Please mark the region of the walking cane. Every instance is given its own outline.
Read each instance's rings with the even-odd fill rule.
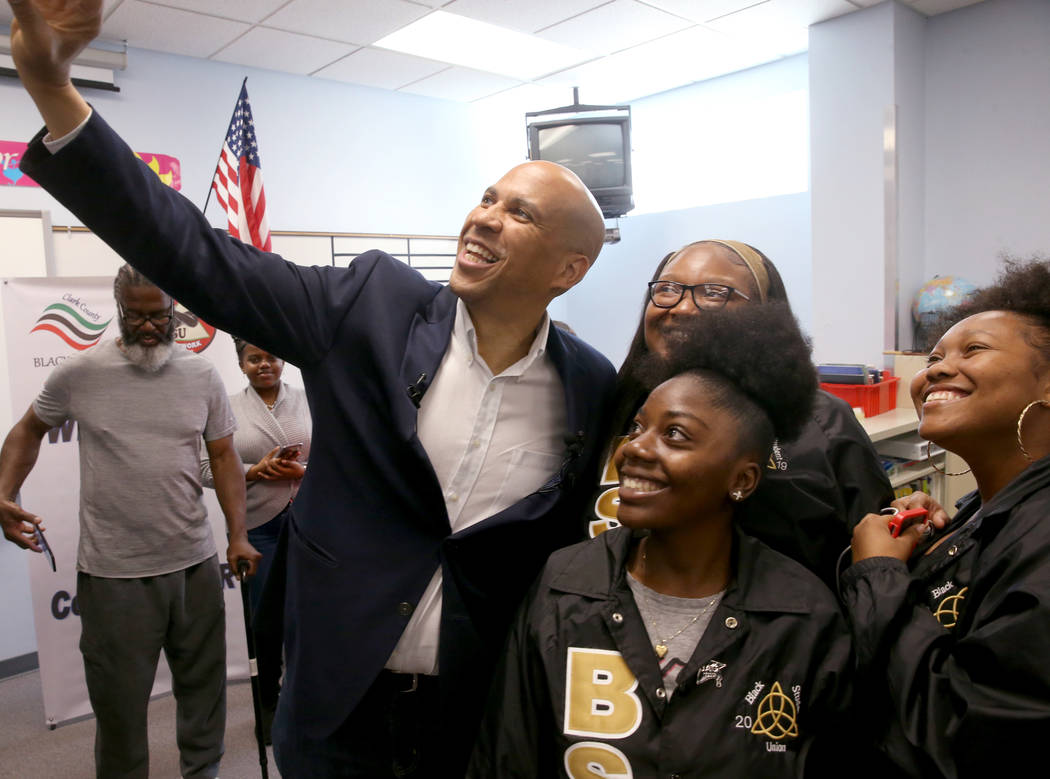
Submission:
[[[239,560],[237,574],[241,584],[241,594],[246,633],[246,637],[255,724],[255,732],[258,748],[262,779],[268,779],[268,762],[262,727],[262,715],[261,694],[256,655],[255,636],[252,624],[251,606],[245,577],[250,566],[246,560]]]

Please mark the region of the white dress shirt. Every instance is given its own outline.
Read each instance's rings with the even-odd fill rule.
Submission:
[[[450,343],[435,376],[421,402],[417,423],[418,435],[439,479],[453,534],[502,511],[546,483],[559,470],[566,453],[567,414],[562,380],[546,354],[550,320],[546,313],[527,355],[495,377],[478,353],[475,329],[464,303],[459,300]],[[442,573],[438,567],[385,667],[398,672],[434,674],[438,672],[438,642],[441,611]]]

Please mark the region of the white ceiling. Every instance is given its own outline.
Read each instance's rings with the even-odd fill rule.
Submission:
[[[581,103],[621,102],[799,53],[808,49],[807,26],[878,3],[873,0],[104,0],[103,38],[126,41],[129,46],[465,102],[522,98],[552,105],[570,103],[572,86],[579,86]],[[438,9],[505,27],[581,50],[584,61],[526,82],[491,73],[376,48],[374,42]],[[903,0],[927,17],[969,5],[981,0]],[[0,22],[10,23],[10,6],[0,3]]]

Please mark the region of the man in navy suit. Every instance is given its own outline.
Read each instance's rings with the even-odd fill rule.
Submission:
[[[602,419],[614,376],[609,361],[581,341],[550,326],[546,305],[581,280],[601,249],[605,222],[579,178],[560,166],[536,162],[515,167],[486,191],[463,225],[449,288],[428,281],[388,255],[370,251],[345,268],[305,268],[253,249],[210,227],[193,205],[159,182],[73,88],[68,77],[71,59],[98,31],[101,1],[9,0],[13,9],[12,50],[20,76],[47,124],[24,158],[23,168],[133,265],[203,318],[301,367],[315,423],[311,459],[288,529],[285,628],[287,669],[273,734],[280,769],[288,777],[462,775],[495,660],[518,602],[549,552],[580,537],[582,507],[600,444]]]

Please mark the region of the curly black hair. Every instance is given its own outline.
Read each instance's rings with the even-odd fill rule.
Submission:
[[[1002,271],[994,284],[980,289],[957,306],[949,310],[941,319],[935,331],[938,335],[934,343],[953,325],[972,315],[992,311],[1005,311],[1022,316],[1032,324],[1033,328],[1023,333],[1026,341],[1041,353],[1046,362],[1050,364],[1050,259],[1043,257],[1024,259],[1004,257]]]
[[[622,434],[652,387],[646,385],[635,372],[650,353],[644,337],[644,313],[649,302],[648,289],[643,294],[641,315],[627,355],[618,373],[614,395],[606,446],[611,446]],[[761,257],[769,280],[767,299],[768,303],[781,303],[790,309],[785,286],[777,269],[765,254],[749,244],[745,244]],[[658,281],[670,259],[685,249],[694,246],[717,242],[702,239],[668,253],[659,262],[650,281]],[[747,291],[755,302],[759,299],[758,289],[754,285]],[[726,256],[736,264],[744,264],[733,252],[727,251]]]
[[[765,458],[775,439],[786,441],[797,437],[810,417],[817,388],[817,376],[811,360],[811,349],[788,305],[783,302],[757,306],[743,306],[708,312],[683,324],[676,339],[670,344],[666,359],[652,352],[638,363],[635,375],[648,390],[677,375],[688,374],[699,376],[707,386],[710,400],[715,407],[730,411],[740,424],[740,448]]]

